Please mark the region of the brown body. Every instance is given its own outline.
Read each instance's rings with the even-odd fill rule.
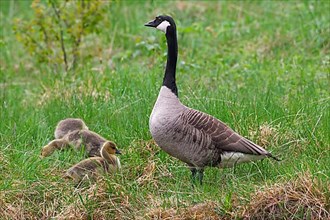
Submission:
[[[69,133],[76,130],[88,130],[88,128],[83,120],[78,118],[66,118],[68,119],[61,120],[57,125],[54,133],[55,139],[60,139],[62,138]]]
[[[77,150],[81,149],[84,145],[86,154],[89,157],[97,156],[101,156],[100,154],[100,150],[103,144],[107,142],[112,144],[112,142],[107,140],[98,134],[92,131],[86,130],[78,130],[71,132],[66,135],[62,138],[60,139],[56,139],[52,141],[42,148],[41,156],[46,157],[51,155],[55,150],[59,150],[67,148],[72,147]]]
[[[59,122],[55,130],[55,139],[50,142],[42,148],[41,156],[44,157],[50,156],[54,151],[72,147],[77,150],[82,149],[80,148],[85,147],[86,156],[91,157],[96,156],[100,156],[100,150],[103,144],[110,141],[106,140],[105,138],[94,132],[89,130],[85,123],[80,119],[73,119],[69,118]]]
[[[120,153],[116,148],[115,144],[111,142],[107,142],[103,144],[100,153],[101,157],[92,157],[81,161],[67,170],[64,178],[69,178],[74,180],[74,182],[78,183],[86,178],[94,180],[98,175],[105,173],[113,173],[120,168],[120,163],[119,158],[114,155]]]

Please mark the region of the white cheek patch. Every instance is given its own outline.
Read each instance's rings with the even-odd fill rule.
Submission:
[[[120,161],[118,157],[116,157],[116,161],[118,169],[121,169],[121,165]]]
[[[163,21],[163,22],[159,24],[156,28],[164,32],[165,33],[166,33],[167,27],[171,25],[170,24],[168,21]]]

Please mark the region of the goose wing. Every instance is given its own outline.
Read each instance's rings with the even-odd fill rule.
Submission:
[[[235,132],[225,124],[219,120],[212,116],[202,112],[192,109],[188,109],[184,114],[183,120],[185,125],[191,129],[190,134],[200,134],[192,138],[198,138],[203,139],[206,135],[210,139],[216,148],[222,151],[233,152],[239,152],[248,154],[261,155],[265,155],[273,157],[269,152],[245,138],[241,136]],[[202,139],[198,141],[203,142]]]

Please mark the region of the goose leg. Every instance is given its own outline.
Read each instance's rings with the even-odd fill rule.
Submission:
[[[196,185],[196,175],[198,180],[200,184],[201,185],[202,185],[203,177],[204,169],[198,169],[194,167],[192,167],[190,168],[192,175],[192,181],[193,185]]]
[[[191,178],[193,186],[195,183],[196,179],[197,169],[194,167],[192,167],[190,168],[192,176],[191,177],[193,178]]]
[[[204,169],[201,169],[197,171],[198,177],[198,178],[200,185],[202,185],[203,179]]]

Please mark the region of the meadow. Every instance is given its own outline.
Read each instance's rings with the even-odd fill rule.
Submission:
[[[30,7],[31,2],[1,0],[1,15],[0,97],[1,103],[0,122],[0,219],[326,219],[330,219],[330,113],[329,109],[330,95],[330,3],[326,1],[122,1],[111,2],[106,18],[109,26],[104,26],[101,33],[88,39],[90,44],[83,49],[94,52],[96,56],[72,71],[55,70],[39,62],[17,41],[13,28],[13,21],[18,18],[27,20],[34,16]],[[186,165],[163,152],[153,141],[149,132],[148,121],[162,81],[166,59],[166,42],[163,33],[144,27],[145,23],[159,14],[171,14],[176,21],[178,29],[179,51],[177,70],[177,82],[181,101],[188,106],[208,113],[215,116],[246,137],[259,144],[283,160],[279,162],[267,159],[258,162],[240,165],[232,169],[207,168],[205,172],[204,184],[193,187],[190,178],[190,172]],[[122,166],[121,172],[100,178],[97,182],[78,187],[62,178],[64,171],[82,159],[83,153],[72,150],[59,151],[44,159],[40,158],[41,147],[53,139],[54,129],[58,121],[71,117],[82,118],[90,129],[115,142],[123,153],[120,157]]]

